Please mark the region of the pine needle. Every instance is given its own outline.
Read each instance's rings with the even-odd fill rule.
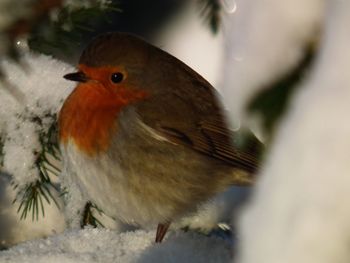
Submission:
[[[201,5],[201,12],[200,10],[201,15],[202,15],[214,34],[216,34],[219,30],[219,28],[221,24],[221,16],[220,14],[221,10],[221,6],[219,2],[219,0],[198,0],[199,5]]]
[[[49,115],[49,114],[44,117],[51,119],[51,124],[47,132],[43,131],[39,134],[39,140],[41,144],[41,150],[34,165],[37,169],[39,173],[39,179],[33,182],[28,183],[20,190],[19,190],[17,195],[13,202],[14,203],[18,201],[20,202],[17,212],[21,213],[20,218],[22,220],[27,218],[28,214],[31,213],[33,221],[39,219],[39,213],[45,218],[45,203],[51,205],[52,201],[56,206],[58,208],[60,208],[59,204],[52,192],[53,189],[59,192],[59,188],[51,182],[50,176],[58,176],[61,170],[49,160],[48,155],[51,155],[54,159],[59,160],[60,153],[57,140],[55,139],[57,135],[57,128],[56,115]],[[39,117],[35,117],[31,119],[42,127],[42,121]],[[18,189],[18,184],[13,187]]]

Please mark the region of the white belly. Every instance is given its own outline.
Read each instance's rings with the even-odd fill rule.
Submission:
[[[107,152],[91,157],[82,153],[72,141],[61,147],[64,160],[64,177],[63,181],[69,192],[73,183],[78,187],[73,187],[73,191],[81,191],[81,200],[92,201],[109,216],[117,218],[127,223],[145,226],[164,222],[178,218],[189,212],[193,211],[199,203],[208,199],[220,189],[221,185],[216,183],[218,178],[222,178],[231,172],[226,166],[221,166],[205,156],[198,154],[193,154],[192,150],[180,145],[175,145],[154,132],[135,117],[131,117],[133,112],[125,112],[129,117],[119,118],[118,130],[110,145]],[[73,197],[70,202],[75,202]]]
[[[97,205],[104,213],[112,217],[117,218],[127,223],[132,224],[146,226],[160,222],[167,213],[155,205],[144,203],[141,197],[136,194],[130,189],[128,181],[119,164],[116,160],[112,161],[107,155],[99,155],[98,159],[81,154],[73,143],[70,142],[62,149],[64,158],[64,165],[63,182],[67,182],[64,186],[70,191],[81,191],[81,193],[71,193],[73,197],[81,195],[85,201],[91,201]],[[73,204],[79,200],[69,200],[74,203],[68,206],[79,208],[83,204]],[[73,183],[79,186],[72,189],[71,184]]]

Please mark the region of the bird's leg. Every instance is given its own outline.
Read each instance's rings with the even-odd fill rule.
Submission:
[[[170,225],[170,222],[167,222],[163,224],[161,223],[158,224],[156,236],[155,242],[157,243],[161,243]]]

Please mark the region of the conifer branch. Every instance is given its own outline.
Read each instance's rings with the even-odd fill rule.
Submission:
[[[39,179],[36,180],[25,185],[18,193],[13,203],[19,201],[20,203],[17,212],[21,214],[20,219],[26,219],[30,213],[32,216],[32,220],[39,220],[39,213],[45,218],[45,212],[44,201],[48,204],[54,203],[59,208],[60,208],[59,204],[52,192],[52,188],[59,192],[59,187],[52,183],[50,176],[51,173],[54,176],[58,176],[61,170],[54,164],[52,162],[48,156],[52,156],[56,160],[60,160],[60,156],[57,139],[56,140],[57,129],[56,115],[51,115],[49,114],[44,117],[51,119],[52,123],[47,131],[39,133],[39,140],[41,144],[41,152],[37,154],[37,158],[34,164],[39,173]],[[41,119],[35,116],[32,120],[40,125],[43,125]]]
[[[219,0],[199,0],[198,2],[201,7],[201,14],[210,27],[213,33],[216,34],[218,31],[221,24],[221,13],[220,15],[221,10],[221,6],[219,2]]]
[[[104,226],[101,221],[96,218],[93,211],[95,211],[99,213],[101,216],[103,213],[103,211],[99,208],[98,208],[96,204],[94,204],[91,202],[87,202],[84,209],[81,227],[88,226],[86,225],[90,225],[96,228],[97,227],[99,226],[104,227]]]

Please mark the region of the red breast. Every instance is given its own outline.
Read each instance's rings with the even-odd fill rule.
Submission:
[[[61,142],[65,144],[71,139],[81,151],[91,156],[100,152],[104,152],[108,149],[112,136],[117,130],[116,120],[122,108],[138,100],[144,99],[146,95],[144,91],[140,91],[133,87],[127,87],[123,85],[116,85],[110,81],[111,72],[123,72],[126,79],[127,77],[122,69],[110,66],[104,67],[90,67],[81,64],[79,67],[79,72],[83,72],[86,77],[91,80],[79,83],[75,89],[66,100],[61,110],[59,117],[59,138]]]

